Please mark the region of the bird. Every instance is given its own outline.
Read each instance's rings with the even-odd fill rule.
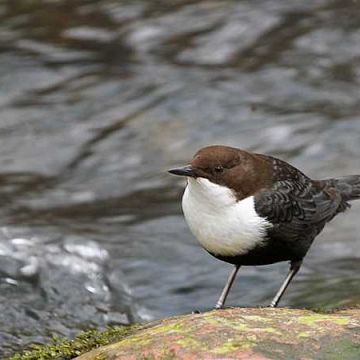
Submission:
[[[285,261],[290,263],[289,272],[269,306],[277,307],[288,286],[301,267],[303,260],[317,235],[323,230],[324,226],[336,216],[350,207],[349,201],[360,199],[360,175],[352,175],[320,180],[313,180],[301,171],[281,159],[271,156],[222,145],[209,145],[197,151],[188,165],[169,170],[170,174],[187,177],[187,184],[182,199],[182,207],[185,219],[192,233],[206,251],[216,258],[234,265],[214,309],[223,309],[227,297],[241,266],[250,266],[267,265]]]

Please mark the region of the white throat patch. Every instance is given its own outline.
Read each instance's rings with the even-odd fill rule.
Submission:
[[[204,178],[188,178],[188,185],[185,190],[182,201],[182,205],[185,218],[191,231],[205,249],[213,254],[223,256],[232,256],[246,254],[247,252],[263,242],[266,229],[272,226],[266,219],[259,216],[255,210],[253,195],[237,202],[237,200],[233,192],[227,187],[215,184]]]

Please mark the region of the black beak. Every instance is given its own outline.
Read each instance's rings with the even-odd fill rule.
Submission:
[[[191,177],[195,177],[195,175],[191,166],[192,165],[187,165],[187,166],[180,168],[172,169],[168,171],[170,173],[175,175]]]

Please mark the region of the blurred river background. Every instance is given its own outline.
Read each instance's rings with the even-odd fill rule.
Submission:
[[[0,5],[0,192],[1,196],[0,263],[0,358],[33,343],[48,342],[52,334],[69,337],[83,329],[159,318],[213,307],[231,267],[211,257],[201,249],[187,228],[182,215],[180,201],[185,182],[166,173],[169,168],[187,163],[196,150],[207,144],[226,144],[282,157],[315,179],[360,172],[360,2],[341,0],[294,1],[276,0],[221,1],[161,0],[155,1],[83,0],[1,0]],[[360,303],[360,203],[353,203],[353,209],[329,224],[313,246],[300,273],[290,287],[281,305],[299,307],[331,307]],[[267,305],[286,275],[288,265],[284,263],[263,267],[242,268],[227,305],[242,306]]]

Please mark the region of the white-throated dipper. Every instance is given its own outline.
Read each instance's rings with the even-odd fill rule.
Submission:
[[[350,207],[348,202],[360,198],[360,174],[324,180],[313,180],[291,165],[279,159],[269,156],[250,152],[227,146],[215,145],[202,148],[194,156],[189,165],[168,171],[173,174],[187,177],[187,185],[182,200],[182,207],[188,226],[203,247],[213,256],[234,266],[215,308],[222,308],[238,271],[241,265],[264,265],[284,261],[290,261],[290,270],[285,280],[269,306],[276,307],[287,287],[300,268],[303,260],[315,237],[321,232],[325,225],[339,213]]]

